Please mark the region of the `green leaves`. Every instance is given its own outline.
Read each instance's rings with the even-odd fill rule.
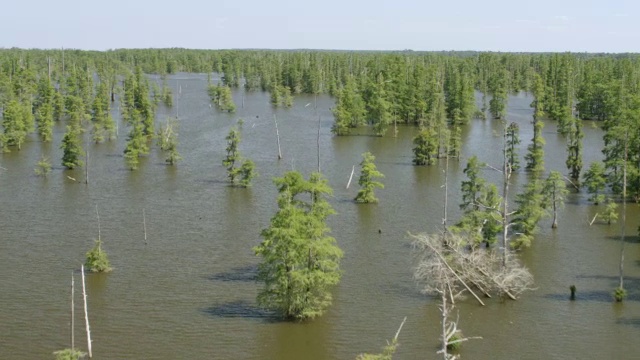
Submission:
[[[271,220],[270,226],[262,231],[261,235],[264,239],[261,244],[254,248],[256,255],[261,256],[263,260],[259,267],[259,279],[265,282],[265,286],[258,295],[258,303],[263,307],[277,311],[286,318],[297,319],[308,319],[321,315],[332,302],[330,288],[338,283],[340,278],[339,263],[343,253],[335,243],[335,239],[327,235],[329,230],[325,223],[327,216],[335,212],[324,198],[332,192],[325,179],[318,173],[313,173],[307,182],[299,172],[287,172],[282,178],[275,178],[274,182],[278,189],[278,211]]]
[[[60,146],[63,151],[62,165],[69,169],[73,169],[84,165],[82,158],[84,156],[84,152],[81,146],[80,135],[80,128],[73,126],[67,126],[67,130],[63,138],[61,146]]]
[[[592,196],[588,199],[596,205],[604,201],[605,198],[603,193],[605,189],[606,185],[606,180],[604,164],[601,162],[597,161],[592,163],[587,171],[583,175],[584,184],[587,188],[588,193]]]
[[[374,190],[376,187],[380,188],[384,188],[384,185],[380,182],[373,180],[376,178],[385,177],[382,173],[378,171],[376,166],[374,163],[375,158],[369,151],[362,154],[363,159],[361,163],[361,174],[359,180],[359,184],[361,188],[354,200],[360,203],[375,203],[379,200],[375,197]]]
[[[110,272],[112,269],[106,253],[101,247],[101,240],[97,239],[94,246],[86,255],[85,266],[92,272]]]

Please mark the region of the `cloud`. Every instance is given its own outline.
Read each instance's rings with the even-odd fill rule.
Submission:
[[[554,19],[559,20],[563,22],[567,22],[571,20],[570,19],[569,16],[563,15],[558,15],[554,16]]]

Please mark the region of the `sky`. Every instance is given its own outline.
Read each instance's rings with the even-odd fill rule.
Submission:
[[[319,1],[249,0],[215,0],[205,1],[183,0],[113,0],[95,1],[63,0],[23,0],[6,2],[0,10],[0,48],[67,48],[101,50],[121,48],[164,48],[173,47],[207,49],[253,48],[270,49],[411,50],[419,51],[464,50],[517,52],[640,52],[640,1],[634,0],[484,0],[397,0],[393,1],[371,0],[323,0]]]

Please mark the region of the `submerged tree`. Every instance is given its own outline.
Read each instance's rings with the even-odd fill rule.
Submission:
[[[552,171],[544,182],[542,190],[544,208],[551,208],[553,217],[552,228],[557,228],[558,210],[563,207],[568,191],[562,175],[557,171]]]
[[[437,134],[430,129],[426,128],[419,132],[413,140],[414,147],[413,150],[414,156],[413,161],[414,165],[433,165],[437,161],[439,148]]]
[[[141,121],[136,121],[132,127],[129,135],[127,144],[124,153],[125,160],[130,170],[137,170],[139,162],[139,157],[144,154],[147,154],[149,150],[147,144],[146,139],[144,135],[144,126]]]
[[[53,353],[55,356],[55,360],[76,360],[83,359],[86,355],[87,354],[81,351],[80,350],[67,348],[67,349],[57,351]]]
[[[275,178],[274,182],[278,189],[278,211],[271,220],[270,226],[262,231],[261,235],[264,240],[254,248],[255,253],[262,258],[258,276],[264,283],[264,288],[260,290],[257,300],[260,306],[274,310],[286,318],[300,320],[314,318],[322,314],[332,302],[331,288],[339,282],[340,278],[339,262],[342,257],[342,253],[334,238],[328,235],[329,229],[326,224],[327,217],[335,212],[325,198],[333,192],[320,173],[312,173],[308,181],[298,172],[292,171],[284,174],[283,178]]]
[[[214,86],[210,85],[208,91],[212,101],[214,102],[218,109],[232,113],[236,111],[236,106],[233,99],[230,87],[222,85]]]
[[[227,142],[226,155],[225,159],[223,159],[222,164],[226,167],[229,180],[233,185],[239,185],[245,187],[249,186],[252,179],[257,175],[255,171],[255,164],[250,159],[242,159],[238,149],[241,138],[240,137],[240,133],[237,128],[233,127],[230,130],[226,138]],[[239,167],[235,164],[242,163]]]
[[[366,111],[364,102],[356,87],[353,77],[349,77],[343,89],[339,91],[336,102],[336,107],[332,109],[336,121],[332,127],[332,132],[337,135],[347,135],[350,133],[351,129],[366,124]]]
[[[81,146],[80,135],[80,129],[75,126],[67,126],[67,131],[63,137],[61,146],[60,146],[63,151],[62,165],[69,169],[73,169],[84,165],[82,158],[84,156],[84,152]]]
[[[514,171],[518,170],[520,168],[517,148],[520,143],[519,132],[519,127],[517,123],[511,122],[507,128],[506,138],[507,144],[507,156],[508,166],[510,166],[511,170]]]
[[[161,127],[157,135],[159,145],[161,150],[167,152],[165,160],[168,164],[173,165],[178,161],[182,159],[177,150],[177,143],[178,145],[177,137],[178,135],[175,129],[177,126],[177,122],[172,119],[167,119],[165,124]]]
[[[49,159],[44,156],[42,156],[41,160],[38,162],[34,170],[35,174],[38,176],[46,177],[51,171],[51,163],[50,165]]]
[[[373,180],[376,178],[385,177],[382,173],[378,171],[374,162],[375,158],[369,151],[362,154],[363,159],[361,163],[361,174],[358,182],[361,187],[355,199],[356,202],[363,203],[375,203],[379,200],[375,197],[374,190],[376,188],[384,188],[384,185],[380,182]]]
[[[526,186],[523,192],[516,195],[515,202],[518,206],[514,214],[513,223],[513,228],[515,232],[515,238],[511,243],[511,247],[516,249],[529,247],[538,229],[537,225],[542,218],[547,215],[543,193],[542,185],[538,179],[532,179]]]
[[[542,132],[544,125],[542,118],[544,115],[543,107],[544,89],[544,84],[540,76],[536,73],[533,92],[535,99],[531,105],[534,109],[533,120],[533,136],[531,144],[528,147],[528,152],[525,156],[526,164],[526,169],[536,175],[541,173],[544,169],[544,149],[545,141],[542,136]]]
[[[604,201],[605,197],[603,193],[605,189],[606,185],[606,180],[605,169],[603,163],[598,161],[594,161],[596,162],[592,162],[589,168],[583,175],[584,184],[587,188],[588,193],[592,195],[588,199],[596,205]]]
[[[110,272],[112,269],[106,253],[101,246],[102,242],[99,238],[95,243],[94,247],[86,254],[86,258],[85,265],[89,271],[94,272]]]
[[[567,167],[569,170],[569,177],[578,185],[583,164],[582,151],[583,146],[582,141],[584,134],[582,128],[582,120],[572,117],[569,124],[568,129],[567,152],[568,156],[566,162]]]
[[[398,341],[398,337],[401,330],[406,320],[406,316],[396,333],[392,341],[390,342],[383,348],[381,353],[377,354],[371,354],[367,353],[359,354],[356,358],[356,360],[392,360],[393,356],[395,353],[399,345]]]
[[[501,258],[494,249],[480,249],[468,252],[467,247],[469,240],[459,235],[451,234],[445,231],[441,234],[422,234],[413,236],[413,245],[415,254],[417,258],[417,264],[414,271],[414,277],[423,293],[435,295],[440,298],[441,326],[441,347],[438,353],[443,355],[444,360],[455,358],[451,353],[452,348],[470,339],[462,336],[458,327],[458,321],[452,321],[451,316],[456,300],[466,292],[470,293],[480,304],[485,305],[475,291],[480,291],[485,294],[496,293],[509,296],[514,299],[523,292],[531,289],[533,278],[526,268],[511,257],[503,267]]]

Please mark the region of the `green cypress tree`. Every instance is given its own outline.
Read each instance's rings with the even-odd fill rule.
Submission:
[[[587,188],[587,192],[592,195],[588,199],[596,205],[604,201],[605,197],[603,193],[605,189],[606,185],[606,180],[605,169],[603,163],[598,161],[594,161],[596,162],[592,162],[589,168],[583,175],[584,184]]]
[[[61,146],[60,146],[63,151],[62,165],[69,169],[73,169],[77,167],[82,167],[84,164],[82,157],[84,156],[84,152],[81,146],[80,133],[80,128],[75,126],[67,126],[67,130],[63,138]]]
[[[359,184],[361,188],[354,200],[360,203],[377,203],[378,201],[374,193],[375,188],[384,188],[384,185],[380,182],[373,180],[376,178],[385,177],[382,173],[378,171],[374,162],[375,158],[369,151],[362,154],[363,159],[360,164],[361,168],[361,174],[359,180]]]
[[[543,200],[543,207],[547,209],[551,208],[553,216],[552,228],[557,228],[558,224],[557,222],[558,214],[558,210],[563,207],[568,191],[566,187],[565,181],[559,171],[551,171],[547,179],[545,179],[542,190]]]
[[[291,171],[274,180],[279,192],[278,201],[278,211],[271,220],[270,226],[262,231],[261,235],[264,239],[261,244],[254,248],[255,254],[263,258],[259,268],[258,277],[264,284],[264,288],[260,290],[257,299],[259,305],[276,311],[285,318],[302,320],[314,318],[322,314],[332,302],[331,290],[340,280],[339,262],[343,255],[334,238],[328,235],[329,229],[326,225],[326,218],[335,212],[325,198],[333,192],[326,181],[319,173],[312,174],[307,182],[299,172]]]

